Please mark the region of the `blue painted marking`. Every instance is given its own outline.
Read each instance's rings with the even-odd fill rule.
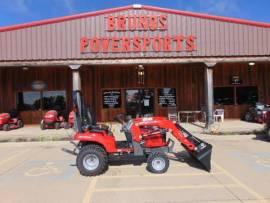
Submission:
[[[57,182],[61,182],[70,181],[78,172],[77,168],[74,162],[76,161],[72,160],[52,160],[54,161],[46,160],[42,161],[38,160],[35,160],[31,161],[27,161],[20,166],[11,171],[6,173],[0,177],[0,182],[3,183],[13,183],[16,181],[17,183],[21,182],[42,181],[43,179],[47,181]],[[27,176],[24,174],[32,169],[35,169],[45,167],[48,162],[52,163],[52,167],[53,167],[57,168],[60,173],[52,173],[44,175],[38,176]]]

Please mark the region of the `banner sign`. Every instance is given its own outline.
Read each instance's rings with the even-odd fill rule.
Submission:
[[[172,107],[176,106],[176,89],[174,88],[159,88],[158,91],[158,102],[160,106],[165,107]]]

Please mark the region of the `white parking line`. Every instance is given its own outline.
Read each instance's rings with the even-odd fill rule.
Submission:
[[[171,190],[190,189],[200,189],[219,188],[223,188],[227,187],[232,188],[239,187],[239,185],[235,184],[219,185],[221,184],[213,184],[211,185],[190,185],[174,186],[156,187],[144,187],[124,188],[104,188],[96,189],[95,192],[124,192],[131,191],[129,192],[136,191],[149,191],[166,190]]]
[[[98,177],[93,177],[93,178],[88,187],[84,196],[82,203],[90,203],[94,192],[95,191],[95,187],[98,179]]]
[[[29,149],[22,151],[16,153],[11,156],[10,156],[6,159],[0,161],[0,166],[7,163],[8,162],[26,153],[31,150]]]
[[[230,178],[239,186],[243,189],[244,189],[255,197],[256,197],[256,201],[261,202],[268,202],[267,200],[251,188],[246,185],[243,183],[229,172],[221,166],[215,162],[213,160],[212,163],[215,167],[226,175]]]
[[[212,173],[211,174],[206,172],[204,173],[200,172],[202,173],[175,173],[157,174],[152,174],[134,175],[107,175],[101,176],[98,178],[103,179],[109,179],[126,178],[148,178],[165,177],[177,177],[194,176],[207,176],[211,177],[211,175],[218,175],[223,174],[222,172],[218,172]]]

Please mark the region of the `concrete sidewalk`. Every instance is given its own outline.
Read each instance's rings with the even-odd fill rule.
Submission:
[[[215,122],[212,128],[212,131],[210,132],[205,129],[205,123],[200,122],[192,123],[181,123],[182,126],[188,130],[193,133],[202,134],[223,135],[243,135],[260,133],[264,131],[265,125],[263,124],[248,122],[240,120],[226,120],[223,122]]]
[[[192,123],[180,123],[183,127],[192,133],[198,136],[199,135],[203,136],[218,135],[255,135],[261,133],[264,129],[264,125],[255,123],[250,123],[238,120],[226,120],[221,123],[215,123],[213,129],[211,133],[207,132],[204,127],[205,124],[200,122]],[[57,130],[53,129],[41,130],[39,125],[27,125],[21,129],[12,130],[7,132],[3,131],[0,131],[0,142],[14,142],[37,141],[47,141],[66,140],[70,140],[74,132],[72,129],[64,130],[66,129],[61,129]],[[112,131],[118,140],[125,140],[124,134],[120,132],[121,126],[120,124],[112,122],[113,123],[104,123],[109,125]]]

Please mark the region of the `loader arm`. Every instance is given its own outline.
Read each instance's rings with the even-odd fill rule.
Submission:
[[[140,118],[134,119],[134,124],[132,128],[133,139],[138,142],[142,139],[142,134],[140,128],[140,126],[156,126],[160,128],[169,130],[172,134],[192,156],[202,164],[204,168],[206,168],[209,172],[211,169],[211,165],[210,161],[211,159],[212,145],[200,139],[193,135],[177,123],[174,122],[163,117],[154,117],[150,118]]]

